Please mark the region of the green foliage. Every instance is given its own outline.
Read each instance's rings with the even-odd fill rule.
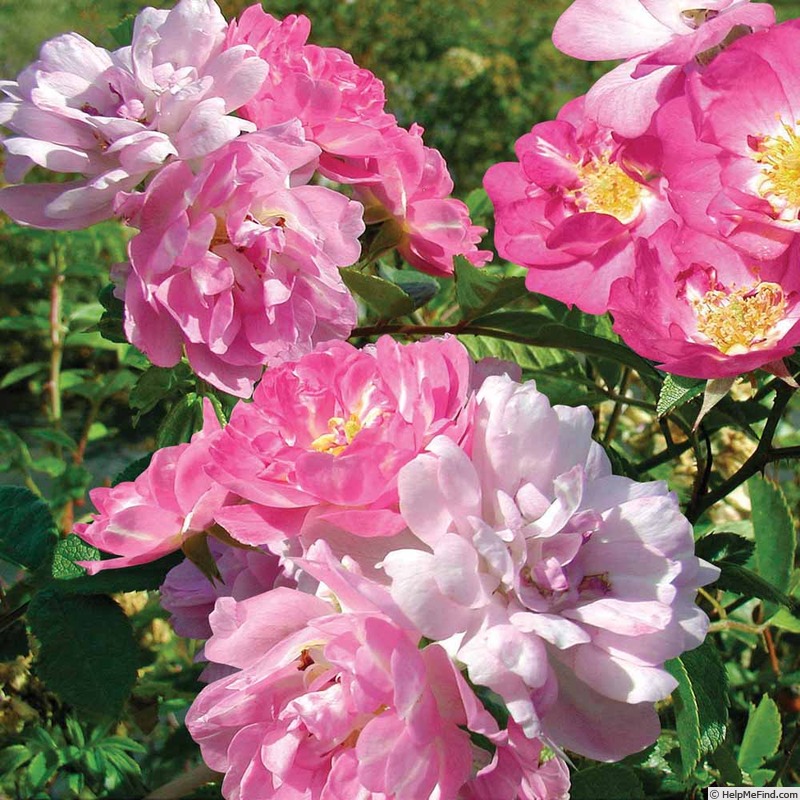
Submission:
[[[674,409],[678,408],[702,393],[705,388],[706,381],[671,375],[666,375],[658,399],[656,409],[658,416],[664,416]]]
[[[492,273],[485,269],[477,269],[463,257],[458,257],[455,262],[455,285],[456,297],[465,321],[497,310],[512,301],[527,294],[524,277],[509,277],[502,274]]]
[[[628,766],[613,764],[603,764],[578,771],[571,776],[570,800],[597,800],[602,797],[611,800],[647,800],[642,784],[635,771]]]
[[[134,684],[139,658],[139,650],[133,638],[131,624],[119,606],[110,598],[97,595],[70,595],[51,590],[38,592],[31,602],[28,612],[28,622],[40,645],[36,671],[51,689],[64,701],[94,717],[114,717],[118,715]]]
[[[343,280],[349,290],[363,300],[366,304],[377,316],[377,320],[385,321],[411,313],[415,307],[414,299],[399,286],[385,279],[363,273],[353,268],[341,268],[340,272]]]
[[[725,671],[717,651],[709,639],[701,645],[666,663],[666,668],[679,683],[673,697],[677,730],[681,756],[682,774],[685,779],[690,775],[702,757],[713,752],[725,739],[728,714],[727,680]]]
[[[758,476],[753,476],[747,483],[752,507],[752,519],[755,538],[755,563],[758,574],[778,590],[788,594],[792,575],[797,541],[796,528],[781,488]],[[767,617],[777,610],[773,607],[767,610]]]
[[[0,521],[0,557],[31,570],[36,570],[48,561],[55,545],[57,537],[52,517],[47,504],[27,489],[19,487],[0,486],[0,508],[2,508],[2,521]]]
[[[750,775],[755,785],[762,785],[768,780],[772,773],[765,774],[760,768],[764,762],[776,753],[782,737],[782,728],[780,716],[775,702],[765,694],[757,707],[751,705],[747,725],[743,736],[738,758],[738,763],[742,770]]]
[[[133,757],[145,753],[145,748],[128,737],[111,735],[108,726],[86,727],[74,717],[67,717],[63,727],[37,727],[23,737],[23,741],[0,750],[0,785],[20,800],[32,800],[39,797],[63,798],[67,800],[80,800],[97,797],[120,797],[119,792],[125,792],[127,796],[141,796],[144,792],[139,764]]]

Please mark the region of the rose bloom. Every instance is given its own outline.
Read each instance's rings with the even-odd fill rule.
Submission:
[[[518,161],[491,166],[483,182],[496,211],[495,242],[500,256],[528,268],[526,287],[596,315],[606,311],[609,287],[616,278],[631,274],[633,267],[633,244],[636,236],[647,236],[674,213],[666,199],[664,182],[660,175],[661,146],[657,138],[648,136],[631,141],[618,141],[609,129],[600,127],[584,115],[583,97],[564,105],[556,120],[538,124],[515,144]]]
[[[771,368],[772,363],[792,354],[800,339],[800,276],[796,268],[799,244],[795,243],[778,259],[757,262],[717,239],[668,223],[648,241],[640,240],[637,246],[637,268],[633,278],[622,279],[612,287],[610,305],[615,331],[638,353],[659,363],[659,367],[675,374],[707,379],[733,377],[760,367]]]
[[[292,797],[316,800],[453,798],[472,774],[473,750],[468,730],[502,738],[493,719],[483,708],[443,649],[436,644],[419,648],[419,634],[393,605],[386,590],[341,567],[322,543],[311,550],[302,566],[320,581],[333,602],[295,590],[276,589],[240,602],[221,597],[209,621],[214,632],[205,649],[209,658],[239,671],[210,684],[199,694],[187,716],[187,726],[210,768],[225,772],[222,791],[228,800]],[[533,780],[539,760],[526,777]]]
[[[424,452],[401,470],[399,479],[400,511],[419,542],[416,549],[397,549],[383,559],[393,598],[426,638],[441,642],[453,658],[466,665],[470,680],[499,694],[524,733],[598,760],[617,760],[654,742],[660,730],[654,703],[665,698],[677,685],[662,663],[701,643],[709,621],[694,602],[697,588],[714,580],[718,571],[696,558],[691,527],[663,482],[639,483],[613,475],[603,449],[591,440],[593,420],[590,410],[551,405],[532,383],[519,385],[506,376],[491,376],[479,388],[471,450],[466,451],[444,437],[435,438]]]
[[[589,60],[629,59],[597,81],[587,94],[587,114],[602,124],[627,137],[639,136],[648,130],[652,116],[666,100],[681,93],[686,74],[699,70],[732,41],[753,31],[769,27],[775,20],[775,11],[768,3],[751,3],[747,0],[707,0],[698,7],[689,0],[575,0],[557,21],[553,34],[553,42],[559,50],[574,57]]]
[[[670,166],[670,181],[685,192],[697,192],[708,215],[716,224],[719,234],[755,258],[769,258],[781,254],[800,230],[800,170],[797,165],[797,154],[800,144],[796,98],[800,84],[793,66],[800,40],[800,21],[792,20],[735,42],[715,59],[703,73],[692,78],[687,85],[690,112],[695,123],[697,146],[688,131],[673,143],[682,153]],[[696,160],[703,158],[711,147],[716,147],[718,179],[707,183],[698,182],[693,173]]]
[[[234,537],[252,545],[268,544],[276,535],[298,536],[309,513],[357,536],[389,536],[406,527],[397,509],[397,472],[439,434],[461,438],[469,420],[473,365],[465,348],[455,338],[446,337],[402,345],[387,336],[360,350],[344,342],[332,342],[291,363],[267,370],[250,403],[239,403],[213,451],[209,469],[214,478],[251,503],[264,509],[262,523],[241,530],[233,520],[226,526]]]
[[[97,487],[88,494],[97,511],[91,522],[77,524],[73,531],[85,541],[103,551],[120,557],[106,560],[79,562],[91,575],[103,570],[147,563],[180,549],[188,537],[204,534],[214,523],[214,515],[230,498],[227,490],[208,477],[204,469],[209,460],[209,448],[222,431],[210,401],[204,400],[204,428],[195,434],[189,443],[163,448],[155,453],[148,467],[133,482],[122,482],[113,487]]]
[[[2,90],[8,98],[0,102],[0,123],[18,135],[5,139],[7,180],[18,182],[34,164],[56,172],[81,174],[84,180],[9,187],[0,191],[0,208],[21,223],[55,229],[78,229],[111,217],[117,193],[128,190],[169,161],[201,158],[248,130],[254,130],[252,123],[230,115],[256,93],[267,72],[267,66],[248,45],[225,47],[227,24],[213,0],[182,0],[171,11],[146,8],[135,17],[132,44],[110,53],[72,32],[44,43],[38,60],[21,73],[16,82],[6,82]]]
[[[249,397],[264,365],[299,357],[324,340],[346,338],[356,322],[356,304],[339,276],[338,267],[352,264],[360,254],[359,236],[364,230],[361,205],[326,187],[305,184],[316,169],[319,148],[303,139],[301,126],[295,122],[240,137],[208,158],[196,177],[184,162],[168,166],[142,193],[127,197],[120,210],[141,231],[129,244],[130,264],[117,271],[118,292],[125,300],[125,329],[128,339],[159,366],[174,366],[184,350],[195,372],[218,388],[241,397]]]

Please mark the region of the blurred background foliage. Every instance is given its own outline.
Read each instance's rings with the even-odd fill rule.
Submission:
[[[127,464],[155,448],[159,424],[172,414],[176,442],[189,437],[192,426],[180,428],[183,399],[208,392],[184,367],[158,371],[124,341],[111,341],[121,308],[103,290],[111,265],[124,259],[127,232],[113,222],[67,235],[26,229],[0,217],[0,471],[4,480],[43,489],[64,532],[85,510],[86,488],[109,480]],[[452,171],[458,196],[469,197],[479,224],[490,224],[490,206],[475,192],[488,165],[513,157],[513,142],[537,122],[554,117],[562,103],[584,92],[609,66],[576,61],[557,53],[550,40],[551,28],[570,0],[275,0],[264,8],[277,16],[303,12],[313,20],[312,41],[350,51],[358,64],[373,70],[386,84],[389,109],[405,126],[416,121],[426,129],[426,142],[442,151]],[[198,764],[198,753],[181,722],[198,686],[193,644],[173,635],[153,592],[116,595],[134,627],[140,678],[121,721],[111,725],[62,704],[37,677],[28,648],[38,648],[18,619],[0,633],[0,798],[134,798]],[[759,602],[732,600],[735,625],[715,635],[715,648],[723,655],[733,703],[728,744],[718,750],[717,763],[681,766],[673,709],[664,704],[665,734],[654,747],[618,766],[592,767],[574,787],[576,800],[597,800],[604,776],[617,786],[629,777],[632,797],[691,797],[720,776],[760,770],[765,783],[777,770],[800,775],[800,746],[785,759],[777,753],[780,737],[794,749],[800,739],[800,621],[793,618],[760,634],[752,630],[764,617]],[[593,404],[601,437],[628,461],[649,465],[641,477],[667,479],[685,501],[691,494],[697,464],[679,413],[661,419],[634,375],[605,363],[591,364],[559,349],[519,347],[489,352],[476,336],[469,345],[474,355],[500,355],[517,360],[557,402]],[[35,58],[42,41],[71,29],[110,49],[117,46],[108,30],[146,5],[172,6],[163,0],[0,0],[0,78],[11,79]],[[716,480],[732,474],[753,454],[757,429],[768,412],[768,377],[759,388],[742,383],[709,421]],[[733,531],[752,541],[749,494],[742,487],[697,530]],[[742,764],[738,744],[750,724],[757,739],[756,721],[778,739],[753,763]],[[546,312],[573,328],[612,338],[608,319],[593,320],[548,302]],[[451,285],[443,281],[435,300],[417,312],[423,322],[442,323],[455,311]],[[800,507],[797,469],[772,464],[767,475],[781,484],[795,516]],[[800,445],[800,409],[795,405],[777,431],[777,444]],[[0,566],[0,601],[25,604],[24,589],[12,598],[14,574]],[[800,2],[777,1],[779,19],[800,16]],[[244,0],[221,0],[229,19],[249,4]],[[49,384],[56,358],[60,400],[56,407]],[[800,576],[796,571],[784,590],[800,598]],[[220,797],[211,787],[194,796]],[[516,302],[530,307],[538,301],[525,296]],[[137,427],[131,424],[131,405],[137,413]],[[627,405],[614,401],[626,393]]]

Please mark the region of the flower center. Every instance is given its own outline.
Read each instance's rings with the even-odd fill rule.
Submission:
[[[607,214],[616,217],[620,222],[629,223],[635,219],[640,210],[643,187],[622,170],[618,164],[610,162],[606,154],[578,167],[578,173],[582,183],[581,187],[574,193],[581,211]]]
[[[782,289],[777,283],[761,282],[754,286],[730,290],[709,290],[702,298],[691,301],[696,315],[698,332],[707,337],[722,354],[741,354],[759,346],[767,340],[773,328],[785,316],[786,300]]]
[[[784,131],[783,135],[760,137],[756,142],[754,159],[762,166],[762,176],[758,189],[759,194],[770,201],[774,206],[776,201],[779,208],[790,206],[796,210],[800,208],[800,138],[795,128],[781,122]]]
[[[329,419],[328,424],[329,432],[318,437],[311,443],[310,447],[319,452],[327,452],[337,456],[343,452],[362,428],[361,420],[352,412],[347,420],[341,417],[333,417]]]

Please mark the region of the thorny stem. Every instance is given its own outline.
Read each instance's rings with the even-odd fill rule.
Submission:
[[[702,424],[699,429],[705,444],[706,455],[705,459],[701,460],[700,453],[700,446],[694,447],[697,465],[697,470],[694,482],[691,499],[686,514],[689,519],[692,519],[692,510],[697,506],[701,499],[706,493],[711,474],[713,462],[713,458],[710,437]]]
[[[765,628],[762,633],[772,669],[776,676],[779,677],[781,673],[780,666],[771,632],[769,628]]]
[[[800,455],[800,447],[774,448],[771,447],[778,424],[794,390],[784,383],[778,383],[776,387],[775,401],[767,419],[757,448],[737,472],[713,490],[698,498],[686,512],[686,516],[693,524],[708,509],[717,502],[721,500],[771,462]]]

